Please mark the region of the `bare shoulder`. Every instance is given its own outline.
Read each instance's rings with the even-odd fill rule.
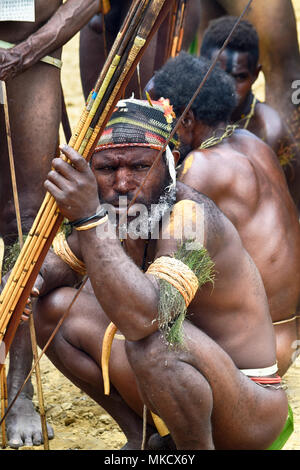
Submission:
[[[269,145],[276,151],[279,144],[280,140],[286,136],[286,131],[285,126],[278,112],[273,108],[266,103],[258,103],[256,106],[256,113],[259,124],[264,134],[264,141]]]
[[[176,252],[179,246],[185,243],[192,244],[206,248],[212,258],[219,252],[220,248],[230,240],[235,229],[231,223],[211,199],[199,192],[181,182],[177,182],[177,199],[168,217],[164,219],[160,236],[157,245],[157,251],[156,256],[160,256]]]
[[[201,150],[194,150],[184,159],[178,172],[178,180],[190,186],[198,191],[207,195],[214,200],[219,192],[223,192],[232,182],[233,173],[230,168],[230,161],[224,162],[224,157],[226,158],[221,145],[219,145],[212,148]]]
[[[212,148],[206,149],[202,151],[192,152],[182,164],[178,177],[180,181],[203,193],[215,202],[220,207],[222,207],[222,203],[229,198],[242,201],[246,193],[256,194],[257,190],[257,176],[254,161],[251,156],[256,154],[261,151],[260,145],[267,147],[263,142],[250,132],[249,131],[236,131],[234,135],[222,143]]]

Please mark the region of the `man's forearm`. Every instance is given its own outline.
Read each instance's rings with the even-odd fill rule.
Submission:
[[[38,278],[35,287],[40,291],[40,295],[45,295],[56,288],[68,286],[72,287],[78,283],[80,279],[77,273],[73,270],[50,249],[41,268],[40,273],[43,281],[42,286],[40,281]]]
[[[81,250],[96,297],[110,320],[115,323],[122,332],[128,339],[135,340],[140,339],[148,335],[157,329],[156,323],[153,322],[157,315],[157,310],[159,294],[158,287],[152,283],[149,279],[134,263],[127,255],[121,246],[119,240],[99,239],[95,230],[88,230],[79,234]]]
[[[45,25],[44,25],[24,41],[14,47],[14,53],[19,54],[22,59],[22,69],[26,69],[35,63],[43,57],[49,54],[66,43],[70,39],[84,26],[99,9],[99,0],[69,0],[61,6],[52,16]]]

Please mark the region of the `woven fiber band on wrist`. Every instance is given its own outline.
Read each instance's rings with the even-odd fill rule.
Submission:
[[[69,225],[76,228],[76,227],[80,226],[85,223],[96,219],[100,219],[106,216],[107,215],[107,211],[102,208],[97,213],[89,217],[78,219],[72,222],[69,222]]]
[[[94,222],[90,223],[85,225],[86,224],[79,226],[75,226],[75,230],[80,231],[85,231],[96,227],[108,221],[108,216],[107,214],[103,217],[102,217]]]

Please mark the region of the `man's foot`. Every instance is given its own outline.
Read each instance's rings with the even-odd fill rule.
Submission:
[[[23,394],[21,394],[16,401],[9,412],[6,419],[6,427],[8,446],[14,448],[18,448],[22,446],[37,446],[43,444],[43,438],[41,426],[41,419],[39,414],[35,410],[32,402],[30,398]],[[55,436],[51,426],[47,425],[49,440]]]

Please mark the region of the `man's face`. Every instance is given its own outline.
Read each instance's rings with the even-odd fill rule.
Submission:
[[[98,186],[99,197],[102,203],[110,204],[119,208],[119,197],[127,197],[127,204],[124,210],[126,210],[147,174],[158,154],[158,150],[148,148],[134,147],[108,149],[95,153],[92,159],[92,169],[95,175]],[[157,203],[164,190],[168,176],[168,171],[163,158],[161,157],[156,165],[155,165],[145,183],[139,192],[134,204],[143,204],[148,208],[153,204]],[[117,209],[116,212],[122,212]],[[135,209],[133,204],[132,209]]]
[[[237,107],[240,107],[245,101],[251,90],[253,83],[257,80],[258,70],[252,70],[249,66],[249,54],[245,52],[240,52],[229,49],[225,49],[221,54],[218,62],[222,69],[230,75],[232,76],[235,82],[236,93],[238,102],[237,103]],[[214,59],[217,55],[220,49],[214,49],[211,55],[211,59]]]

